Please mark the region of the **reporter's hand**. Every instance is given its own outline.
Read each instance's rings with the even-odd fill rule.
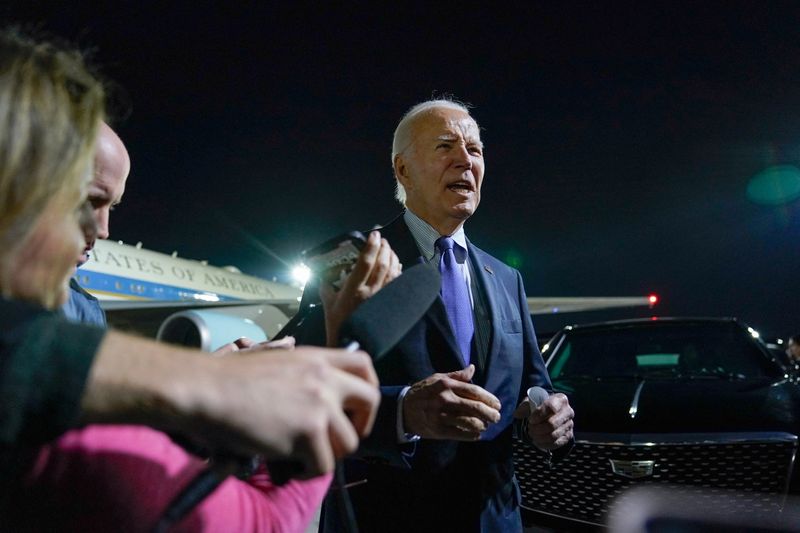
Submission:
[[[195,407],[205,428],[188,429],[189,434],[199,435],[206,447],[247,456],[259,453],[269,460],[284,459],[299,461],[305,467],[301,477],[312,477],[332,470],[335,460],[355,451],[361,439],[370,433],[380,400],[377,378],[369,358],[365,353],[302,347],[290,352],[278,350],[268,354],[243,353],[231,358],[207,360],[215,363],[205,384],[195,383],[195,391],[204,391]]]
[[[551,395],[539,406],[534,408],[527,398],[516,408],[514,418],[528,418],[527,430],[528,434],[534,445],[543,450],[548,451],[556,449],[566,444],[573,438],[574,419],[574,412],[569,404],[567,396],[561,393]]]
[[[495,396],[479,386],[469,383],[476,369],[473,364],[465,369],[445,374],[437,373],[411,386],[403,399],[403,418],[406,431],[420,436],[424,438],[461,440],[468,441],[477,440],[490,424],[500,421],[500,402]]]
[[[247,348],[258,350],[285,349],[290,350],[295,349],[296,341],[294,336],[285,336],[280,339],[267,341],[255,344]]]
[[[81,423],[145,424],[170,433],[180,434],[214,454],[247,457],[260,454],[269,460],[294,459],[304,465],[305,475],[312,476],[332,470],[335,459],[355,450],[359,441],[371,431],[380,399],[377,377],[369,357],[362,352],[303,347],[292,350],[276,350],[239,353],[236,357],[209,357],[201,352],[163,344],[110,330],[104,337],[89,373],[81,400]]]
[[[295,338],[291,336],[287,336],[277,340],[264,341],[258,343],[246,337],[242,337],[232,342],[225,344],[210,354],[218,357],[228,355],[235,352],[259,351],[277,349],[285,349],[292,350],[295,346]]]
[[[382,239],[378,231],[371,231],[369,236],[352,270],[343,283],[341,290],[337,291],[330,284],[322,283],[319,290],[325,314],[327,346],[337,346],[339,330],[342,324],[361,303],[376,293],[387,284],[400,275],[402,266],[386,239]]]

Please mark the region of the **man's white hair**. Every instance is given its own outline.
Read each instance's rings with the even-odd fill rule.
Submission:
[[[432,99],[415,105],[407,111],[398,124],[394,132],[391,159],[393,169],[395,160],[397,156],[404,153],[411,145],[413,141],[411,137],[413,123],[420,116],[434,109],[451,109],[461,111],[469,114],[469,110],[466,105],[454,100],[441,98],[443,99]],[[395,197],[401,204],[405,206],[406,200],[406,191],[398,179],[396,185]]]

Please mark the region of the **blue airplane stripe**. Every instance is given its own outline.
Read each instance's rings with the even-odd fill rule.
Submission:
[[[239,298],[222,295],[216,292],[200,291],[190,288],[157,283],[115,275],[79,270],[75,278],[84,289],[91,291],[100,291],[124,297],[127,296],[147,300],[179,301],[184,300],[197,300],[197,295],[214,295],[221,301],[231,301],[242,300]]]

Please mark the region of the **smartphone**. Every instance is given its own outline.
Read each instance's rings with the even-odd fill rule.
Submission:
[[[361,232],[353,231],[335,237],[326,241],[319,245],[302,252],[303,262],[312,272],[322,280],[333,285],[338,289],[358,258],[361,250],[367,241],[365,237]]]

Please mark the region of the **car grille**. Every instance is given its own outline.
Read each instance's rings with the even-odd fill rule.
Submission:
[[[788,434],[748,435],[737,434],[735,439],[719,436],[691,436],[669,435],[670,442],[664,443],[661,435],[659,439],[638,438],[635,444],[620,444],[621,440],[603,439],[579,440],[567,458],[551,468],[531,446],[518,442],[514,444],[516,472],[522,494],[522,508],[595,524],[607,523],[611,502],[627,488],[643,485],[662,484],[674,486],[701,506],[706,498],[709,504],[720,505],[720,495],[735,490],[736,498],[723,499],[736,511],[750,510],[754,512],[779,511],[783,504],[797,448],[797,437]],[[611,459],[618,461],[652,461],[652,474],[635,479],[612,473]]]

